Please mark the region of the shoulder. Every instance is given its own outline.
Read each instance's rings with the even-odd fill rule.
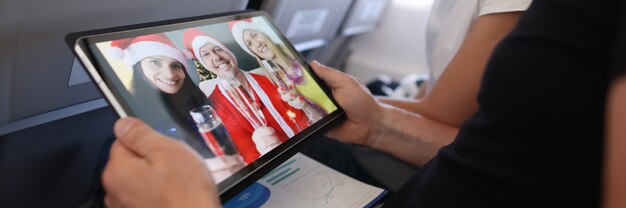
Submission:
[[[212,91],[208,97],[209,100],[214,104],[219,104],[225,101],[226,99],[224,95],[223,95],[219,89],[219,86],[215,86],[215,87]]]
[[[479,10],[478,12],[479,16],[497,13],[516,12],[524,11],[528,9],[533,0],[479,0]]]

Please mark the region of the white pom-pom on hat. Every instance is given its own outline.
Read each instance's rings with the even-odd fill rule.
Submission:
[[[194,57],[193,53],[192,53],[187,50],[182,50],[184,51],[181,51],[184,56],[188,59],[193,59]]]
[[[112,58],[117,59],[115,60],[123,59],[124,57],[124,52],[121,48],[117,47],[112,47],[107,50],[107,54]]]
[[[182,51],[178,50],[171,40],[163,33],[156,34],[153,34],[111,41],[111,48],[106,52],[113,58],[118,59],[122,59],[131,70],[135,64],[147,57],[154,56],[164,56],[172,58],[183,64],[187,69],[187,61],[189,58]]]

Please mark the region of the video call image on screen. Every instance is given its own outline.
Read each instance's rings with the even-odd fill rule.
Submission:
[[[314,80],[294,53],[288,49],[263,16],[211,25],[98,43],[96,45],[123,85],[119,87],[127,91],[130,97],[136,101],[129,105],[135,114],[163,134],[182,140],[203,156],[216,181],[220,182],[333,111],[337,108]]]

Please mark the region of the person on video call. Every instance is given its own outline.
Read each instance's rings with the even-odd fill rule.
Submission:
[[[268,26],[261,18],[252,19],[238,20],[229,22],[231,32],[234,38],[241,48],[256,59],[258,64],[266,71],[270,71],[269,67],[274,67],[282,71],[286,78],[306,99],[305,101],[317,111],[321,115],[325,115],[337,109],[332,102],[328,102],[328,98],[325,94],[292,53],[282,44],[280,39]]]
[[[478,111],[466,120],[453,143],[439,150],[431,160],[420,159],[421,142],[414,137],[416,131],[422,131],[423,122],[418,115],[379,102],[351,77],[340,72],[314,63],[313,69],[333,90],[333,95],[347,114],[348,120],[328,134],[333,137],[404,155],[417,161],[428,161],[416,175],[384,205],[391,207],[597,207],[601,205],[601,183],[603,156],[603,142],[608,147],[604,207],[623,207],[626,201],[620,195],[626,186],[622,176],[626,173],[623,163],[619,163],[619,157],[626,149],[623,124],[626,120],[624,109],[626,102],[626,3],[615,0],[592,1],[586,0],[543,0],[534,2],[515,28],[495,49],[487,65],[478,94]],[[103,182],[108,192],[105,201],[112,206],[148,206],[152,203],[219,207],[216,190],[209,177],[203,175],[206,171],[187,147],[156,133],[140,121],[131,118],[118,121],[114,130],[119,139],[113,144],[110,160],[104,173]],[[151,173],[152,169],[166,170],[153,180],[137,177],[138,173]],[[178,153],[176,158],[167,157],[149,163],[145,161],[173,152]],[[168,190],[166,198],[161,191],[145,192],[151,188],[155,190]],[[136,164],[144,164],[131,171],[125,170]],[[181,172],[190,177],[176,177]],[[183,165],[194,168],[177,169]]]
[[[194,85],[186,70],[188,57],[175,47],[171,40],[167,38],[165,34],[161,33],[112,41],[109,54],[115,58],[122,59],[127,66],[133,70],[133,77],[130,90],[131,94],[143,103],[142,108],[146,114],[152,114],[157,118],[152,120],[158,125],[163,124],[163,129],[170,129],[173,122],[177,124],[178,137],[180,137],[203,157],[218,181],[224,179],[244,166],[238,154],[214,157],[198,132],[189,113],[192,109],[202,106],[211,104],[198,87]],[[168,116],[159,115],[159,112],[164,113]]]
[[[234,54],[220,42],[198,29],[191,29],[184,31],[184,42],[186,47],[206,69],[217,75],[217,84],[209,96],[209,100],[213,103],[216,111],[223,121],[224,125],[231,135],[240,153],[248,164],[275,147],[293,136],[308,125],[305,114],[295,106],[303,105],[301,100],[294,100],[287,103],[283,101],[277,87],[265,76],[246,72],[240,69]],[[236,104],[225,89],[224,82],[233,82],[226,79],[235,79],[250,95],[250,99],[261,111],[267,125],[255,128],[247,118],[237,108]],[[289,111],[293,117],[289,117]]]
[[[129,92],[137,99],[144,103],[141,108],[145,114],[159,114],[153,112],[160,112],[168,116],[160,115],[159,123],[163,123],[164,129],[168,129],[172,122],[166,122],[169,116],[175,119],[177,124],[181,124],[179,131],[188,135],[198,135],[197,139],[184,137],[186,141],[204,157],[208,157],[210,152],[198,133],[191,128],[195,125],[188,114],[189,110],[196,107],[209,104],[209,102],[199,89],[194,85],[186,71],[186,63],[188,58],[162,33],[111,41],[108,53],[113,58],[123,60],[128,67],[133,70],[131,84]]]

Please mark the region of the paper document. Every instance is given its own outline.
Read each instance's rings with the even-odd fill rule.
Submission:
[[[332,169],[310,158],[303,154],[298,153],[239,194],[228,201],[224,204],[224,208],[253,207],[279,208],[298,207],[368,207],[381,198],[387,191],[359,181]]]

